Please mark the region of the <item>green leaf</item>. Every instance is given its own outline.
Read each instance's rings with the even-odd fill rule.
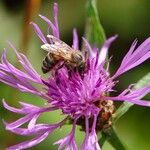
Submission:
[[[134,88],[137,89],[138,89],[147,85],[150,84],[150,73],[149,73],[143,77],[135,84]]]
[[[134,105],[133,103],[125,102],[123,102],[121,106],[118,108],[113,116],[114,116],[113,119],[113,123],[114,123],[122,116]]]
[[[114,115],[113,119],[113,123],[114,123],[122,116],[131,108],[134,104],[127,102],[123,102],[123,103],[117,110]],[[147,85],[150,83],[150,73],[149,73],[142,78],[135,84],[133,88],[136,89],[138,89]]]
[[[86,32],[85,30],[86,37],[90,43],[90,44],[98,46],[100,48],[103,44],[106,38],[104,30],[100,22],[100,21],[98,13],[96,6],[97,0],[87,0],[87,6],[86,4],[87,11],[87,15],[86,28]]]

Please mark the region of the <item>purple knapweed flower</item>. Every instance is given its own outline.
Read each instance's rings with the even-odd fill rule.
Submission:
[[[124,73],[142,63],[150,57],[150,38],[146,39],[141,45],[136,48],[137,41],[134,41],[124,58],[118,70],[112,75],[110,75],[106,67],[106,56],[111,43],[116,39],[116,36],[107,39],[100,51],[96,47],[92,48],[88,42],[83,37],[84,48],[88,51],[89,55],[86,63],[87,67],[83,79],[78,72],[72,71],[71,77],[68,74],[68,69],[64,66],[58,70],[56,74],[50,74],[48,79],[44,79],[35,71],[25,55],[18,53],[13,45],[9,44],[15,52],[18,59],[25,71],[22,71],[10,64],[6,57],[6,50],[4,50],[1,58],[0,69],[0,81],[21,91],[36,95],[46,100],[47,104],[42,107],[35,106],[31,104],[20,102],[21,108],[16,108],[9,106],[3,99],[3,104],[5,108],[15,113],[24,115],[23,117],[11,123],[4,122],[6,129],[16,134],[24,136],[34,136],[34,138],[30,140],[7,148],[7,150],[20,150],[29,148],[38,144],[48,137],[53,131],[59,128],[69,121],[72,125],[72,129],[68,135],[54,143],[59,145],[58,149],[77,150],[77,145],[75,139],[75,134],[76,126],[80,125],[85,133],[85,137],[83,143],[79,149],[84,150],[100,150],[96,133],[109,124],[111,116],[114,111],[113,101],[125,101],[144,106],[150,106],[150,102],[141,99],[148,93],[150,92],[150,85],[148,85],[139,89],[134,89],[130,86],[118,95],[112,97],[109,93],[114,92],[118,77]],[[60,109],[65,116],[63,120],[54,124],[37,123],[37,120],[42,113],[54,111]],[[53,36],[60,38],[57,16],[58,14],[58,9],[57,4],[54,4],[54,23],[50,21],[47,17],[40,15],[40,17],[47,23],[49,31],[51,29]],[[31,23],[36,33],[43,43],[42,44],[50,43],[49,38],[44,36],[37,24]],[[79,49],[77,32],[74,29],[73,34],[73,48],[78,50]],[[39,90],[35,85],[36,84],[43,86],[43,91]],[[25,123],[27,126],[23,126]]]

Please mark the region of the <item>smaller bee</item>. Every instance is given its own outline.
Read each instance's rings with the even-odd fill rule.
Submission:
[[[42,49],[48,51],[48,53],[44,59],[43,62],[42,69],[43,73],[46,73],[52,70],[59,62],[63,62],[63,65],[61,66],[65,65],[67,67],[68,71],[74,70],[79,72],[81,75],[85,69],[85,59],[81,51],[77,50],[76,50],[72,48],[64,42],[55,37],[51,35],[46,36],[48,37],[50,42],[49,44],[47,43],[41,46]]]

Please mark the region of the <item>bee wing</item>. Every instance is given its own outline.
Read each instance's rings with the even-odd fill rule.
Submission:
[[[56,55],[62,56],[63,57],[67,59],[69,59],[69,57],[72,50],[73,52],[73,49],[68,45],[64,42],[57,38],[51,35],[47,35],[47,38],[48,36],[50,42],[49,44],[47,43],[41,46],[42,49],[55,54]]]

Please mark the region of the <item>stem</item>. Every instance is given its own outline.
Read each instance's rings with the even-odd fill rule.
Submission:
[[[105,135],[102,131],[101,133],[102,137],[98,140],[98,142],[101,148],[102,146],[103,148],[103,146],[106,141],[106,137],[107,139],[106,135],[106,133]]]
[[[102,132],[102,137],[99,141],[101,146],[103,146],[104,143],[106,139],[107,139],[107,140],[115,149],[116,150],[127,150],[127,148],[122,142],[116,132],[114,128],[112,127],[109,128]]]
[[[134,104],[127,102],[123,102],[121,106],[117,109],[113,117],[113,123],[117,123],[115,122],[126,113],[130,108],[130,106],[131,108]]]

